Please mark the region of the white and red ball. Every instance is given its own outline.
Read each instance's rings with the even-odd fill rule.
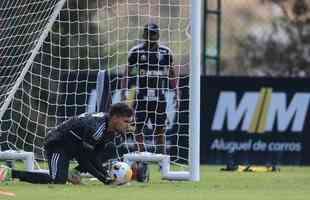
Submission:
[[[132,175],[133,173],[131,167],[127,163],[123,162],[116,162],[112,164],[112,169],[111,167],[110,176],[112,177],[114,185],[122,185],[127,183],[131,181],[132,179]]]

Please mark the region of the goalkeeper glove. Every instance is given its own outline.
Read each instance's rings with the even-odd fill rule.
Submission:
[[[68,180],[69,182],[75,185],[83,183],[82,182],[82,180],[80,172],[76,169],[70,169],[69,171]]]
[[[132,167],[133,173],[133,179],[134,179],[139,182],[145,182],[145,183],[149,182],[150,172],[148,165],[146,162],[142,162],[136,161],[138,162],[133,163]]]

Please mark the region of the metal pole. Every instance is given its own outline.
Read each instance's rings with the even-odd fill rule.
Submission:
[[[222,14],[221,9],[222,11],[222,1],[220,0],[218,0],[217,3],[218,16],[217,19],[217,60],[216,58],[217,64],[217,75],[220,75],[221,71],[221,58],[220,60],[221,56],[221,20],[222,20],[221,18]]]
[[[202,2],[203,6],[203,12],[202,25],[201,29],[202,27],[202,75],[205,76],[207,75],[207,61],[206,63],[207,55],[206,57],[207,53],[206,51],[207,47],[207,40],[208,36],[207,27],[207,20],[208,0],[206,0]]]
[[[202,15],[201,10],[202,12],[202,0],[192,0],[191,20],[192,36],[191,61],[191,68],[190,87],[191,85],[190,93],[191,97],[190,106],[190,133],[189,140],[190,144],[189,156],[191,172],[191,181],[200,181],[200,174],[199,170],[200,164],[200,86],[201,64],[201,27],[202,21],[201,19]]]

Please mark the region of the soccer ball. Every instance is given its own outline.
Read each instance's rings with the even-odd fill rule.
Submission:
[[[112,167],[110,172],[110,176],[111,176],[113,180],[113,184],[118,185],[122,185],[128,183],[130,180],[131,182],[133,172],[132,171],[131,167],[126,163],[124,162],[116,162],[112,164]]]

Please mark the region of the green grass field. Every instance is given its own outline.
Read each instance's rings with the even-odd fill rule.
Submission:
[[[138,183],[134,182],[129,185],[121,186],[106,186],[96,181],[89,181],[84,185],[37,185],[19,182],[18,181],[7,184],[0,184],[0,189],[10,191],[16,193],[16,197],[8,197],[0,196],[0,199],[37,200],[108,200],[112,199],[119,200],[160,200],[162,199],[191,200],[199,199],[204,200],[295,200],[310,200],[310,167],[282,167],[280,172],[260,172],[255,173],[247,172],[225,172],[218,170],[223,166],[201,166],[201,182],[185,182],[181,181],[177,182],[164,181],[160,179],[157,167],[152,168],[150,183],[146,184]]]

